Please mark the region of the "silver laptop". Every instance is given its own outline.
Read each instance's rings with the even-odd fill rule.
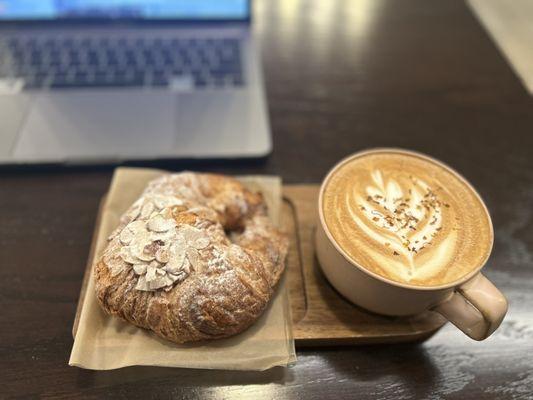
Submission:
[[[114,162],[143,159],[262,157],[272,150],[258,54],[250,31],[250,5],[248,0],[0,0],[0,162],[9,164],[43,162]]]

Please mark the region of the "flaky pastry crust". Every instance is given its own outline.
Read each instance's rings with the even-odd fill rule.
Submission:
[[[263,312],[284,269],[288,245],[287,237],[273,226],[266,214],[266,206],[260,194],[250,192],[234,179],[220,175],[185,172],[165,175],[149,183],[144,193],[122,217],[120,225],[110,237],[109,242],[101,258],[94,265],[95,286],[98,300],[105,311],[137,326],[151,330],[161,337],[177,343],[227,337],[241,332],[250,326]]]

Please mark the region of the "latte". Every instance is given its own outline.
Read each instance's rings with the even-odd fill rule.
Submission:
[[[330,174],[323,191],[321,205],[326,226],[334,240],[352,262],[373,273],[399,283],[418,286],[441,286],[457,281],[485,263],[492,248],[493,234],[490,218],[484,205],[475,191],[462,177],[438,162],[422,155],[405,151],[384,149],[359,154],[343,162]]]

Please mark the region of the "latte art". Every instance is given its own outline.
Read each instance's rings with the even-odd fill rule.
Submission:
[[[398,271],[407,282],[421,271],[416,264],[418,254],[433,243],[442,229],[442,213],[441,209],[443,205],[436,195],[426,183],[409,176],[408,187],[404,188],[392,178],[386,185],[380,170],[374,170],[371,175],[374,183],[366,188],[366,198],[354,195],[356,202],[351,201],[348,205],[355,222],[367,235],[390,249],[392,255],[403,258],[406,268]],[[364,215],[363,219],[353,208],[358,206]]]
[[[482,264],[488,256],[492,242],[492,232],[489,218],[481,201],[467,183],[443,166],[421,156],[391,150],[367,153],[340,166],[330,177],[324,190],[322,204],[326,224],[334,239],[355,263],[373,272],[395,281],[416,285],[442,285],[457,280]]]

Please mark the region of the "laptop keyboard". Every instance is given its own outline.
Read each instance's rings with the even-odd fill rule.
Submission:
[[[211,88],[236,87],[244,85],[240,43],[239,39],[202,39],[136,38],[126,37],[104,38],[0,38],[0,80],[20,82],[23,89],[61,89],[87,87],[158,87],[181,88]]]

